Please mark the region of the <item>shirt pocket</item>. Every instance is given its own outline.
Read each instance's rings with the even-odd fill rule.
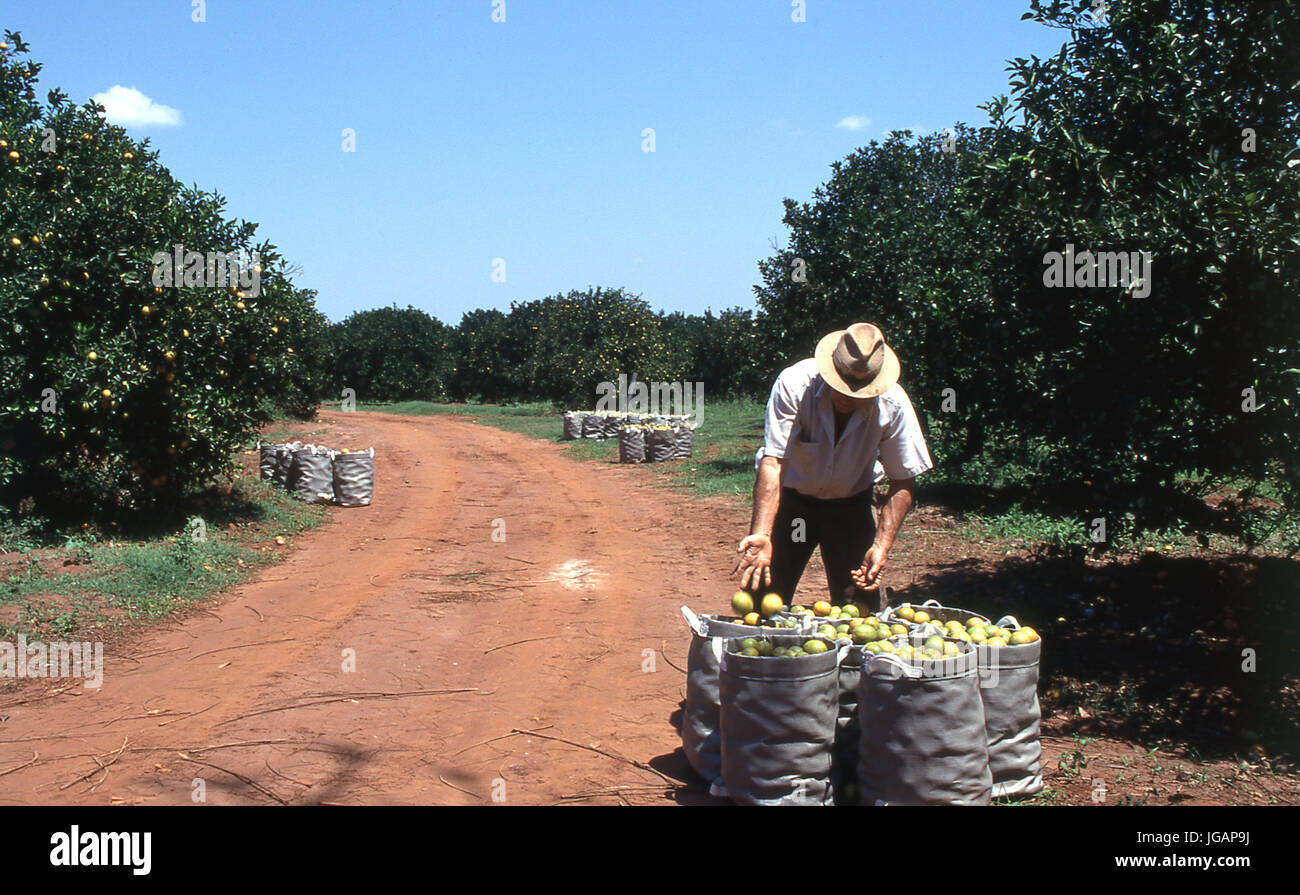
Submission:
[[[782,483],[810,496],[821,496],[826,477],[830,471],[825,450],[825,444],[819,441],[805,441],[796,437],[788,444],[783,465],[784,474]]]
[[[789,440],[791,444],[798,443],[806,445],[816,445],[818,441],[817,433],[807,426],[805,426],[801,420],[795,424]]]

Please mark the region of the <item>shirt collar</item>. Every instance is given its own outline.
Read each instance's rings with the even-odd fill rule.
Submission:
[[[813,394],[814,398],[814,408],[819,410],[825,397],[825,404],[831,408],[832,419],[834,409],[829,396],[825,393],[831,388],[819,372],[816,377]],[[866,404],[853,412],[850,416],[862,415],[864,419],[868,418],[871,411],[879,412],[879,396],[875,402]]]

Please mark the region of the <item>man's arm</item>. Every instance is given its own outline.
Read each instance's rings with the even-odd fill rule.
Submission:
[[[864,559],[862,566],[853,572],[851,576],[858,587],[864,590],[873,590],[879,587],[882,572],[886,565],[889,551],[914,500],[914,478],[892,480],[881,511],[874,540]]]
[[[783,459],[771,456],[763,456],[759,464],[753,494],[753,510],[751,520],[751,534],[740,543],[738,550],[742,557],[732,575],[740,573],[740,587],[754,589],[771,585],[772,533],[779,503],[781,474]]]
[[[876,537],[860,568],[851,575],[861,589],[878,589],[889,551],[913,502],[915,477],[933,467],[920,424],[910,400],[900,387],[896,386],[880,398],[891,410],[888,422],[884,428],[879,448],[880,463],[890,480],[890,487],[879,515]]]
[[[771,537],[779,502],[781,477],[783,458],[764,456],[760,463],[756,478],[753,496],[754,503],[751,521],[751,534],[761,534]]]

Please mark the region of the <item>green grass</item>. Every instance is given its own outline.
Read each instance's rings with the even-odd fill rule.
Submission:
[[[1062,791],[1046,786],[1038,793],[1029,797],[1016,797],[996,798],[991,801],[991,805],[1010,807],[1048,806],[1056,804],[1063,796]]]
[[[281,490],[254,479],[241,479],[238,486],[239,518],[232,530],[209,520],[203,540],[196,541],[189,523],[159,537],[122,541],[103,541],[90,534],[67,537],[62,547],[41,547],[13,536],[3,545],[11,554],[5,578],[0,581],[0,609],[7,610],[0,622],[0,640],[11,640],[21,633],[30,638],[70,639],[111,634],[140,621],[155,620],[239,583],[260,567],[278,560],[278,553],[262,551],[278,535],[291,535],[317,526],[327,515],[323,507],[304,504]]]
[[[754,484],[754,453],[762,442],[764,405],[760,402],[740,400],[705,404],[701,424],[695,433],[695,455],[688,460],[643,465],[648,477],[654,483],[702,496],[731,496],[749,502]],[[412,401],[399,403],[358,405],[358,409],[409,415],[456,414],[508,431],[563,444],[569,457],[577,460],[610,463],[618,463],[617,439],[566,441],[562,440],[562,412],[545,403],[536,403],[504,406],[471,404],[453,405]]]
[[[1087,551],[1097,547],[1091,538],[1091,521],[1082,514],[1071,515],[1059,505],[1035,506],[1025,503],[1025,483],[1036,480],[1033,469],[1013,463],[1008,456],[991,455],[974,460],[962,474],[939,467],[918,479],[918,499],[944,506],[958,517],[957,535],[968,539],[1018,542],[1027,547],[1069,551]],[[705,403],[702,426],[696,430],[695,456],[688,460],[643,466],[648,481],[700,496],[729,496],[749,505],[754,482],[753,455],[762,442],[764,403],[755,399]],[[360,409],[412,415],[456,414],[509,431],[562,444],[571,459],[617,464],[617,440],[564,442],[561,435],[563,413],[545,402],[510,405],[444,404],[422,401],[398,403],[360,405]],[[1238,553],[1242,545],[1233,537],[1217,532],[1192,531],[1173,526],[1165,528],[1130,528],[1124,519],[1107,519],[1107,550],[1141,551],[1149,548],[1178,555],[1199,553],[1202,547],[1219,553]],[[1283,551],[1300,542],[1300,517],[1299,513],[1261,539],[1260,548]],[[1047,449],[1037,444],[1033,449],[1039,453]]]

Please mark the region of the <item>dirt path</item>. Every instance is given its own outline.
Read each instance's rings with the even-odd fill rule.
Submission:
[[[32,681],[0,710],[0,773],[33,762],[0,778],[0,803],[189,803],[202,779],[207,803],[479,803],[502,797],[509,803],[548,803],[585,794],[587,803],[706,801],[681,760],[674,726],[685,677],[663,657],[684,666],[686,640],[680,604],[718,609],[731,589],[726,561],[743,520],[735,511],[651,488],[637,470],[568,460],[560,446],[446,417],[326,413],[320,441],[341,447],[376,446],[376,502],[368,508],[332,510],[331,524],[298,540],[289,559],[188,617],[143,635],[120,655],[107,656],[102,690],[60,681],[56,693]],[[562,738],[619,758],[544,737]]]
[[[562,446],[451,418],[328,412],[299,435],[338,447],[376,447],[378,497],[371,508],[333,509],[330,525],[294,539],[289,557],[246,584],[162,627],[143,632],[107,658],[103,689],[87,691],[79,681],[25,681],[0,693],[0,804],[189,804],[201,780],[209,804],[476,804],[498,797],[511,804],[712,803],[681,757],[676,726],[684,687],[683,667],[688,639],[678,606],[722,612],[734,587],[727,576],[746,514],[729,501],[694,499],[651,486],[643,469],[570,460]],[[1300,776],[1225,757],[1203,763],[1187,750],[1154,752],[1150,738],[1118,737],[1098,729],[1092,712],[1062,704],[1059,689],[1080,685],[1067,676],[1044,690],[1044,770],[1057,803],[1092,804],[1094,777],[1137,804],[1300,803]],[[999,544],[981,545],[955,536],[939,510],[922,506],[909,517],[886,574],[905,600],[952,592],[984,608],[1003,601],[1045,620],[1073,611],[1059,580],[1048,581],[1056,602],[1023,591],[1034,579],[980,578],[979,570],[1033,569]],[[824,574],[814,561],[800,586],[820,590]],[[1143,606],[1161,582],[1136,585]]]

